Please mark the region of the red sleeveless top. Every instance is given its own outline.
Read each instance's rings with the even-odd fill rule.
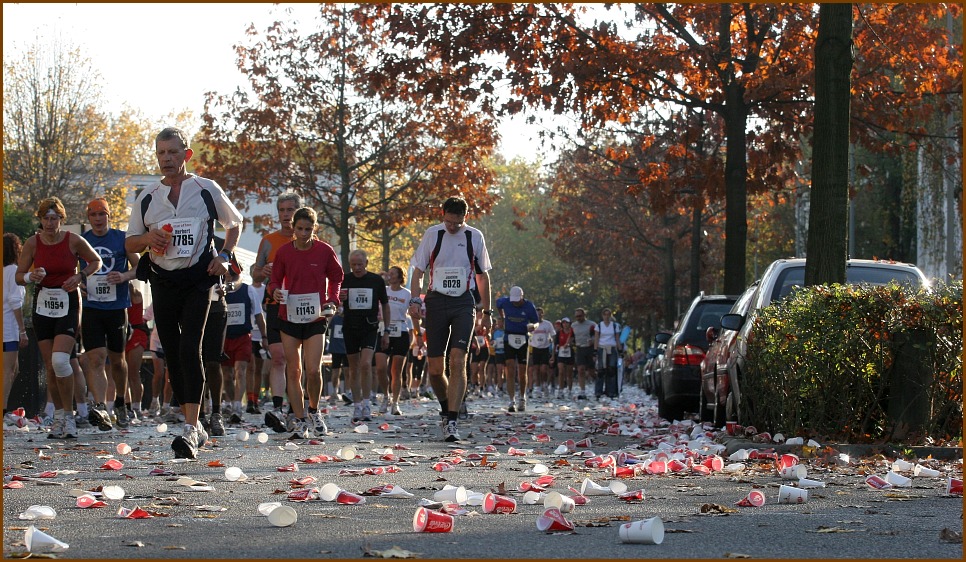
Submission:
[[[62,241],[51,245],[45,244],[38,233],[36,237],[36,249],[34,257],[34,268],[44,267],[46,274],[45,278],[40,282],[40,286],[50,288],[60,288],[66,280],[77,272],[78,258],[70,249],[70,242],[71,232],[66,231]]]
[[[143,314],[143,301],[141,302],[132,302],[131,306],[127,308],[128,321],[130,325],[142,324],[144,323]]]

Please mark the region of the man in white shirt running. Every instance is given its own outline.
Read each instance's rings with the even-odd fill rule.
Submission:
[[[489,275],[491,265],[482,232],[465,224],[467,202],[461,197],[449,197],[442,206],[443,221],[427,230],[411,261],[413,271],[410,286],[411,297],[409,311],[414,320],[421,316],[423,273],[429,272],[429,288],[426,294],[427,369],[432,387],[441,404],[441,414],[444,418],[443,434],[446,442],[454,442],[460,439],[457,427],[458,416],[467,385],[466,356],[477,321],[488,329],[491,321]],[[444,374],[444,362],[449,357],[449,379]],[[482,315],[478,320],[476,311],[481,308]]]

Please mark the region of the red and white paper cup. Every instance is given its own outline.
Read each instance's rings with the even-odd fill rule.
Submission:
[[[619,535],[621,542],[625,543],[646,544],[662,544],[664,537],[664,528],[663,521],[658,517],[653,517],[648,519],[622,524],[619,529]]]
[[[779,504],[802,504],[808,502],[808,492],[804,489],[785,485],[781,485],[779,489]]]
[[[876,489],[888,489],[893,487],[893,485],[878,475],[872,474],[865,479],[866,483],[870,486]]]
[[[776,464],[779,471],[790,466],[794,466],[799,464],[799,457],[793,454],[787,453],[781,455],[778,459]]]
[[[796,465],[791,465],[781,468],[779,472],[782,479],[789,480],[798,480],[807,477],[807,468],[803,465],[794,464]]]
[[[365,497],[345,490],[341,490],[336,497],[335,501],[340,504],[349,505],[363,504],[366,503]]]
[[[416,512],[413,519],[413,528],[415,532],[447,533],[452,532],[454,524],[454,516],[433,510],[426,509],[425,507],[419,507]]]
[[[76,506],[82,509],[107,507],[105,506],[109,505],[105,502],[96,498],[92,495],[88,494],[84,494],[77,497],[76,502]]]
[[[516,500],[513,498],[488,492],[484,497],[482,507],[484,513],[491,513],[508,514],[513,513],[516,509]]]
[[[741,507],[760,507],[765,504],[766,499],[764,493],[759,490],[751,490],[745,497],[734,504]]]
[[[956,495],[963,496],[963,483],[962,479],[957,479],[951,477],[947,479],[946,494],[949,495]]]
[[[713,455],[704,459],[702,463],[704,467],[705,466],[715,472],[722,472],[724,465],[723,458],[717,455]]]
[[[570,531],[574,530],[574,523],[565,518],[558,508],[548,508],[537,518],[536,523],[537,529],[543,532]]]

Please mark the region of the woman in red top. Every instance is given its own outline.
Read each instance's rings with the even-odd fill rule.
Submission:
[[[558,398],[571,398],[573,367],[574,369],[574,349],[575,341],[573,337],[573,332],[570,319],[565,316],[561,321],[561,329],[557,332],[555,345],[554,347],[556,356],[555,358],[558,368]]]
[[[150,332],[145,323],[143,315],[143,296],[140,290],[140,282],[135,280],[129,282],[131,302],[131,306],[127,309],[128,321],[131,328],[130,335],[125,348],[126,357],[128,368],[128,397],[124,399],[131,405],[132,412],[135,417],[131,419],[132,424],[143,417],[141,409],[141,404],[143,396],[143,386],[140,376],[140,372],[144,350],[148,348]]]
[[[33,323],[39,347],[45,363],[48,387],[55,407],[54,418],[48,438],[77,438],[76,420],[73,415],[73,370],[70,357],[79,323],[80,301],[78,287],[85,277],[98,271],[102,266],[101,258],[84,238],[61,229],[62,222],[66,217],[64,206],[57,196],[41,200],[36,215],[41,221],[41,229],[24,243],[15,279],[18,284],[36,283],[34,294]],[[78,273],[78,257],[88,263],[86,269]]]
[[[315,211],[307,206],[296,210],[293,220],[295,240],[280,247],[276,253],[271,272],[271,280],[265,290],[280,304],[278,314],[279,324],[286,361],[286,382],[290,407],[296,419],[295,433],[289,438],[298,439],[311,438],[316,434],[322,435],[327,432],[324,416],[317,410],[322,388],[321,361],[325,345],[324,337],[328,318],[334,314],[339,302],[338,295],[343,277],[343,269],[331,245],[313,237],[317,224]],[[303,356],[306,372],[306,390],[309,402],[309,417],[305,411],[301,384]]]

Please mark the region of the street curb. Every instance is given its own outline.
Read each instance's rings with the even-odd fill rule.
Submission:
[[[823,447],[830,447],[838,452],[847,454],[851,457],[860,458],[880,454],[890,458],[902,458],[907,456],[906,451],[916,458],[930,458],[947,461],[962,460],[963,456],[962,447],[910,446],[887,444],[846,444],[822,444]],[[726,445],[726,454],[729,455],[740,449],[773,449],[779,453],[801,453],[804,445],[794,445],[763,443],[754,442],[746,439],[733,437],[727,437],[719,440],[722,444]]]

